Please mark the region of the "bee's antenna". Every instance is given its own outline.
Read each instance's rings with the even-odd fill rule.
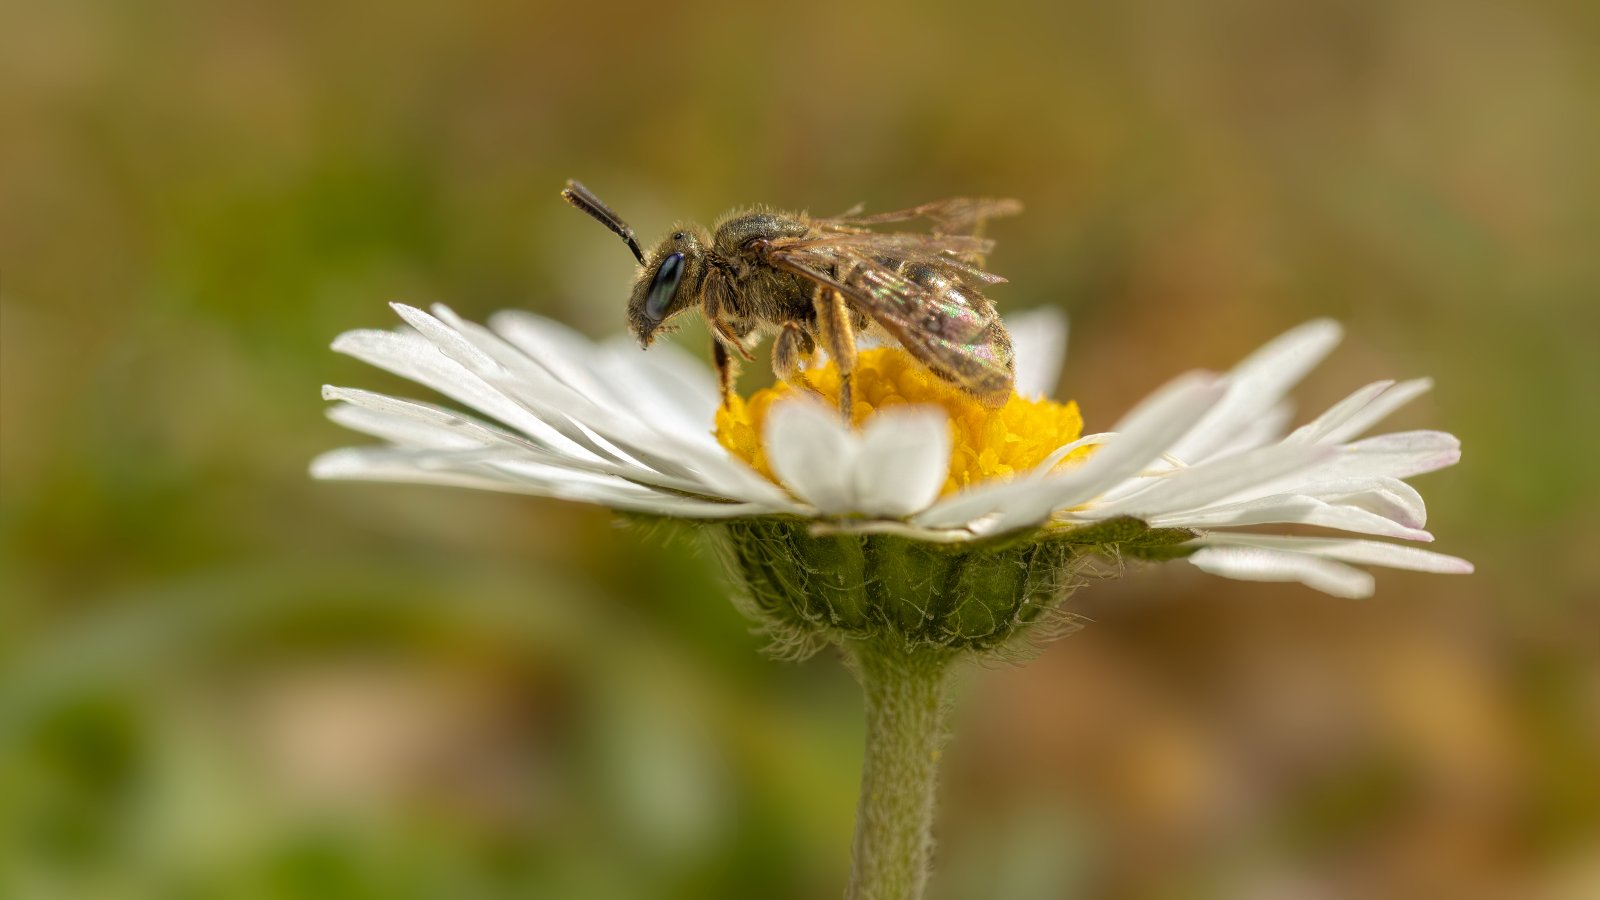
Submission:
[[[641,265],[646,262],[632,229],[602,201],[586,187],[576,180],[568,179],[566,188],[561,192],[562,198],[568,203],[592,217],[621,237]]]

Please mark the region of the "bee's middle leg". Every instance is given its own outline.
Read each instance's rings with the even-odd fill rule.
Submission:
[[[772,352],[772,363],[774,374],[780,381],[801,387],[815,393],[816,389],[805,376],[803,367],[815,351],[816,346],[811,336],[796,322],[786,322],[774,341]]]
[[[853,398],[852,381],[857,359],[857,352],[855,331],[844,297],[840,292],[819,286],[813,298],[821,338],[838,368],[840,381],[839,407],[846,424],[853,421]]]

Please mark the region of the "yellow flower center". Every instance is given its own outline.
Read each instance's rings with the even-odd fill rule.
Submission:
[[[1062,404],[1045,399],[1030,400],[1013,393],[1003,407],[991,409],[937,377],[898,347],[879,347],[860,352],[853,380],[853,422],[858,427],[877,409],[898,405],[935,405],[948,414],[952,443],[950,470],[942,491],[945,496],[977,482],[1009,477],[1037,466],[1063,445],[1081,437],[1082,419],[1075,401]],[[736,396],[717,410],[715,436],[726,449],[770,479],[775,480],[762,441],[765,419],[773,403],[798,390],[782,382],[756,392],[747,400]],[[834,363],[806,371],[806,379],[836,406],[839,392],[839,375]],[[1086,457],[1094,448],[1084,446],[1067,455],[1062,464]]]

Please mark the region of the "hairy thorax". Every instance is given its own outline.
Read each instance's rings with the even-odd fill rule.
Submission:
[[[799,276],[773,268],[762,259],[763,242],[786,237],[802,237],[810,232],[810,226],[799,216],[765,211],[746,211],[731,215],[717,226],[712,243],[712,252],[716,259],[707,275],[706,296],[708,306],[742,334],[757,333],[776,323],[793,321],[810,330],[816,320],[813,299],[814,285]]]

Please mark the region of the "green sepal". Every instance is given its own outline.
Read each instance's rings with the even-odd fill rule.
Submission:
[[[831,643],[884,640],[911,648],[922,647],[961,650],[1002,650],[1025,645],[1038,624],[1068,624],[1059,606],[1086,578],[1104,573],[1099,561],[1169,561],[1193,554],[1195,531],[1179,528],[1153,528],[1135,517],[1119,517],[1069,529],[1058,524],[955,543],[923,541],[895,535],[820,530],[818,521],[795,516],[766,516],[717,522],[695,522],[694,532],[715,536],[714,545],[741,588],[737,603],[773,640],[776,653],[802,658]],[[683,520],[629,513],[624,519],[645,527],[679,525]]]
[[[1115,545],[1123,548],[1168,546],[1191,540],[1195,537],[1195,532],[1181,528],[1153,528],[1142,520],[1132,516],[1119,516],[1091,524],[1058,531],[1056,539],[1079,545]]]
[[[767,517],[718,523],[724,556],[742,589],[742,607],[772,636],[780,650],[803,656],[828,643],[887,640],[907,646],[975,650],[998,649],[1010,643],[1032,625],[1047,620],[1078,581],[1091,556],[1090,548],[1062,541],[1040,540],[1038,534],[1014,539],[943,544],[892,535],[852,532],[816,534],[813,522],[789,517]]]

